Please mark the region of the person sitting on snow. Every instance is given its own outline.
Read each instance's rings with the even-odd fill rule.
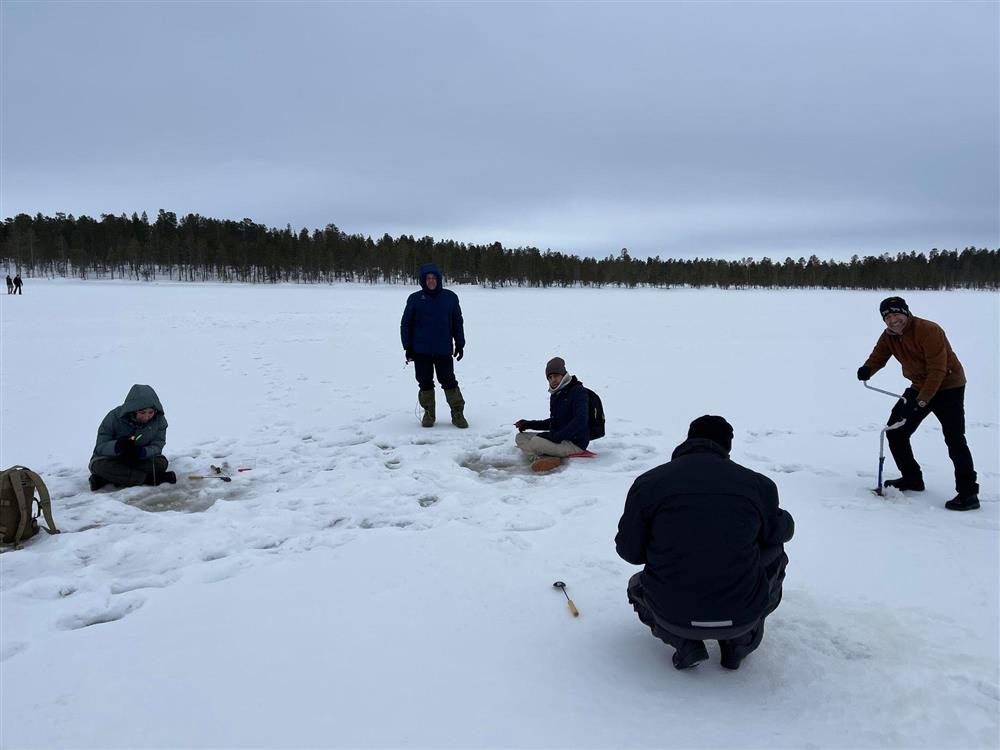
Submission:
[[[91,473],[89,480],[90,489],[94,492],[109,483],[119,486],[154,485],[177,482],[175,472],[167,471],[168,461],[162,454],[166,439],[167,423],[162,406],[153,388],[149,385],[135,384],[131,388],[123,404],[111,410],[102,421],[98,431],[95,447],[89,466]]]
[[[790,514],[779,507],[777,488],[771,480],[730,460],[733,429],[723,417],[705,415],[691,422],[687,439],[674,450],[671,460],[639,476],[629,490],[615,540],[618,555],[629,563],[646,566],[629,580],[627,595],[640,620],[652,629],[653,634],[676,649],[672,658],[675,669],[688,669],[709,658],[704,639],[719,641],[722,667],[733,670],[762,643],[764,620],[780,604],[787,557],[782,546],[794,536],[794,522]]]
[[[546,364],[545,375],[549,385],[550,403],[550,418],[543,420],[531,420],[519,419],[515,424],[520,433],[515,437],[515,445],[530,457],[533,471],[549,471],[559,466],[562,458],[586,450],[590,440],[588,421],[589,397],[581,382],[574,376],[567,373],[564,359],[555,356]],[[544,430],[537,433],[526,433],[525,430]]]

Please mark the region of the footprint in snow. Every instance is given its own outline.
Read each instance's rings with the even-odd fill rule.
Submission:
[[[125,594],[129,592],[147,588],[165,588],[178,580],[179,576],[157,576],[112,582],[110,586],[110,592],[115,595]]]
[[[552,517],[543,512],[526,508],[520,509],[516,517],[507,521],[502,528],[506,531],[526,532],[543,530],[554,526],[556,522]]]
[[[828,434],[833,437],[843,438],[844,437],[855,437],[859,434],[857,432],[850,430],[845,430],[837,430],[827,433]]]
[[[371,442],[375,436],[369,433],[357,433],[355,436],[347,438],[343,440],[331,442],[331,447],[340,448],[347,448],[362,445]]]
[[[28,642],[20,641],[15,641],[4,644],[0,649],[0,662],[3,662],[24,651],[28,648]]]
[[[64,617],[57,622],[57,627],[66,630],[75,630],[106,623],[114,622],[121,619],[142,606],[144,600],[136,598],[125,600],[114,600],[109,606],[101,607],[95,607],[90,610]]]

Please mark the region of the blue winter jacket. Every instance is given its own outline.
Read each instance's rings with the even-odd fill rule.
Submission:
[[[402,346],[405,350],[420,354],[453,355],[453,347],[464,349],[465,343],[463,320],[458,297],[454,292],[443,288],[441,272],[434,263],[421,265],[419,274],[421,290],[410,295],[407,300],[400,326]],[[434,274],[437,278],[437,288],[431,292],[426,285],[427,274]]]
[[[550,418],[545,420],[533,420],[525,421],[525,429],[548,431],[542,435],[552,441],[558,443],[568,439],[582,450],[586,449],[590,441],[589,432],[589,395],[581,382],[573,375],[569,384],[550,395]]]

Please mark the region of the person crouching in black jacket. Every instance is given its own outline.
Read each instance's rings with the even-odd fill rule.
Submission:
[[[642,622],[651,628],[654,635],[675,648],[673,663],[678,670],[692,667],[709,658],[704,639],[719,641],[722,667],[733,670],[762,643],[764,620],[780,603],[787,559],[783,546],[795,533],[792,515],[779,507],[777,488],[770,479],[729,460],[734,429],[723,417],[705,415],[691,422],[687,440],[675,448],[670,461],[639,476],[629,490],[615,540],[618,555],[629,563],[646,566],[630,578],[627,595]]]

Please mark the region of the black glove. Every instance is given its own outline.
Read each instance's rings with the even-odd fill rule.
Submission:
[[[871,375],[871,368],[864,365],[859,367],[857,371],[857,377],[859,381],[866,381],[870,379]]]
[[[115,445],[115,453],[127,459],[135,460],[142,457],[143,449],[138,446],[132,436],[125,436],[116,440]]]
[[[457,361],[461,361],[464,355],[464,348],[456,345],[454,355]]]
[[[413,350],[407,349],[405,352],[405,357],[407,363],[414,360],[415,356]]]

